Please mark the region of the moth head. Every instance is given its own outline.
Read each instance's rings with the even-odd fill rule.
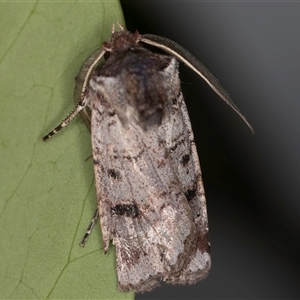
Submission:
[[[138,31],[134,33],[132,33],[123,29],[119,30],[121,31],[114,32],[112,33],[111,38],[109,42],[104,42],[103,45],[104,50],[108,52],[115,52],[124,51],[128,49],[136,47],[136,46],[141,39],[141,37]]]

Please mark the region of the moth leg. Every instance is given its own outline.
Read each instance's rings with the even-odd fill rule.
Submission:
[[[99,213],[97,208],[92,219],[89,225],[85,234],[80,243],[80,246],[83,247],[84,247],[86,242],[87,242],[89,235],[90,235],[93,228],[95,224],[96,224],[99,217]]]
[[[43,137],[43,141],[45,141],[57,133],[63,128],[67,126],[73,119],[76,115],[78,115],[80,111],[81,111],[86,107],[87,103],[83,101],[81,101],[69,115],[54,129],[45,136]]]

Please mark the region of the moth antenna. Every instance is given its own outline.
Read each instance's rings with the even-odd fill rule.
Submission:
[[[115,24],[112,25],[111,33],[114,34],[115,32]]]
[[[220,83],[219,81],[203,63],[199,60],[192,54],[182,46],[174,41],[163,37],[151,34],[145,34],[141,36],[141,41],[145,43],[156,47],[161,49],[174,56],[190,68],[206,81],[207,83],[220,97],[223,100],[240,116],[254,134],[254,130],[243,114],[241,112],[229,94],[225,89]]]
[[[119,25],[120,30],[124,30],[124,27],[118,22],[117,21],[118,27]]]
[[[85,95],[87,86],[90,79],[91,74],[94,69],[98,64],[101,59],[104,55],[106,51],[103,46],[94,50],[86,59],[81,66],[78,74],[75,79],[76,82],[74,92],[73,98],[75,105],[78,105],[83,99]],[[90,109],[87,107],[79,113],[81,114],[81,115],[89,131],[91,131],[91,125],[90,127],[91,117],[91,113]]]
[[[82,65],[80,69],[79,73],[76,78],[76,84],[74,94],[74,100],[75,104],[80,102],[84,97],[86,89],[87,86],[92,72],[99,62],[104,55],[106,51],[104,48],[98,48],[92,52],[87,58]]]
[[[43,137],[43,141],[46,141],[61,130],[62,129],[68,125],[74,118],[76,116],[87,106],[86,102],[80,102],[68,116],[56,127],[45,136]]]

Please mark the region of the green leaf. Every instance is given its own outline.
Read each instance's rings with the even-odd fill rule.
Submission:
[[[37,2],[20,2],[0,3],[0,71],[1,75],[0,88],[1,92],[0,127],[0,182],[1,190],[0,213],[0,298],[13,299],[23,298],[34,299],[57,298],[132,299],[135,294],[118,292],[114,248],[110,248],[108,254],[104,255],[99,225],[93,232],[84,249],[78,246],[96,208],[96,198],[92,160],[85,160],[91,155],[90,134],[79,117],[75,121],[46,143],[42,142],[42,137],[55,127],[73,108],[74,78],[77,74],[81,64],[88,55],[110,37],[112,24],[117,22],[124,23],[120,4],[116,1],[76,2]]]

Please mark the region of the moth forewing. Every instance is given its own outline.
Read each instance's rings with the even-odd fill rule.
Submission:
[[[152,53],[138,46],[132,47],[117,56],[123,59],[117,60],[112,52],[109,59],[91,78],[91,84],[86,97],[98,90],[93,102],[91,123],[93,151],[99,212],[105,251],[111,241],[116,245],[119,288],[124,291],[132,289],[139,293],[150,290],[159,284],[160,280],[175,284],[193,283],[206,277],[210,266],[207,227],[206,207],[200,169],[196,154],[192,133],[187,114],[182,113],[185,108],[181,92],[178,74],[178,64],[175,59],[164,55]],[[114,61],[114,69],[106,69],[106,63],[110,65]],[[144,110],[145,106],[147,111],[153,111],[150,116]],[[161,117],[161,106],[164,110]],[[124,109],[119,110],[118,105]]]

